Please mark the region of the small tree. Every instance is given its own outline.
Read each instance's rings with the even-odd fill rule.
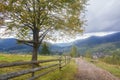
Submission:
[[[48,46],[46,42],[45,42],[42,44],[42,48],[40,53],[44,55],[50,55],[50,51]]]
[[[77,57],[77,50],[76,46],[72,46],[70,54],[71,57]]]

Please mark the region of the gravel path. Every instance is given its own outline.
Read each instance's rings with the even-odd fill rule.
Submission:
[[[76,62],[78,66],[78,73],[76,75],[76,80],[120,80],[120,79],[118,79],[109,72],[95,66],[94,64],[90,63],[87,62],[79,58],[78,59],[77,57]]]

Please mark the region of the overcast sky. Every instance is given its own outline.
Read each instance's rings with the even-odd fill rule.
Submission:
[[[96,36],[105,36],[103,35],[114,33],[114,31],[120,31],[120,0],[89,0],[88,4],[90,4],[87,7],[86,15],[87,21],[88,19],[87,24],[89,26],[85,26],[85,34],[82,36],[78,35],[77,38],[78,39],[87,38],[87,37],[95,35]],[[56,41],[59,42],[67,42],[72,41],[75,39],[71,40],[65,40],[67,39],[63,40],[64,39]],[[2,29],[0,32],[3,32]]]
[[[88,26],[85,27],[86,30],[84,31],[88,33],[93,32],[99,32],[114,31],[120,31],[120,0],[89,0],[88,4],[89,2],[89,4],[87,8],[88,11],[86,13],[86,17],[88,21],[87,24]]]

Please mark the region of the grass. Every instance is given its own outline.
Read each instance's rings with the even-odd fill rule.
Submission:
[[[116,65],[113,65],[109,64],[99,61],[100,62],[96,63],[96,65],[108,71],[114,75],[120,78],[120,66]]]
[[[97,66],[108,71],[117,77],[119,77],[120,79],[120,66],[118,65],[113,65],[103,62],[99,60],[98,60],[94,62],[93,61],[92,59],[86,58],[87,61],[92,62]]]
[[[22,61],[30,61],[32,56],[30,55],[25,55],[21,54],[23,55],[19,54],[0,54],[0,62],[5,62],[3,61],[8,62]],[[38,60],[44,60],[49,59],[58,58],[55,56],[38,56]]]
[[[65,67],[61,70],[63,71],[60,71],[58,70],[50,74],[49,73],[47,78],[46,76],[48,75],[44,76],[43,76],[42,80],[74,80],[74,76],[76,72],[77,68],[75,65],[75,62],[72,60],[70,64],[69,64]],[[54,76],[54,77],[53,78],[53,76]]]
[[[62,67],[62,71],[57,70],[44,76],[39,79],[36,80],[74,80],[74,76],[76,72],[77,68],[76,70],[75,62],[72,60],[70,64],[69,64],[63,68]],[[21,61],[30,61],[31,59],[31,55],[23,55],[9,54],[0,54],[0,63],[13,62],[14,62],[18,61],[16,62]],[[7,72],[12,72],[28,69],[32,68],[31,67],[30,65],[23,65],[25,66],[21,66],[6,68],[1,68],[0,70],[0,74],[3,74]],[[38,60],[45,60],[58,58],[58,56],[38,56]],[[26,79],[31,77],[31,74],[26,74],[28,75],[22,75],[24,76],[17,77],[11,80],[26,80]],[[42,71],[36,72],[36,75],[45,71],[46,71],[48,70],[44,70]],[[46,63],[41,66],[45,65],[53,64],[56,62],[50,62],[52,63],[48,63],[46,64]]]

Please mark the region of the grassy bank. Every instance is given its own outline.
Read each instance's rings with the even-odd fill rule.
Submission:
[[[57,70],[44,76],[39,79],[41,80],[74,80],[74,73],[75,75],[77,68],[76,70],[75,62],[72,60],[70,64],[69,64],[63,68],[62,67],[62,71]],[[10,54],[0,54],[0,63],[13,62],[14,62],[18,61],[16,62],[21,61],[30,61],[31,59],[31,55],[18,55],[12,54],[14,55]],[[23,66],[19,66],[15,67],[5,68],[0,69],[0,74],[2,74],[8,72],[13,72],[22,70],[26,69],[30,69],[32,67],[30,65],[27,65]],[[58,56],[38,56],[38,59],[41,60],[45,60],[58,58]],[[12,79],[13,80],[24,80],[31,77],[31,74],[28,74],[26,75]],[[36,74],[43,72],[41,71],[42,72],[37,72]],[[53,64],[54,63],[50,63],[48,64]],[[47,64],[43,64],[46,65],[47,65]],[[43,71],[45,71],[44,69]],[[38,78],[37,80],[39,80]]]
[[[114,75],[120,78],[120,66],[118,65],[113,65],[103,62],[99,60],[95,61],[91,59],[87,58],[86,59],[86,60],[93,63],[97,66],[108,71]]]

